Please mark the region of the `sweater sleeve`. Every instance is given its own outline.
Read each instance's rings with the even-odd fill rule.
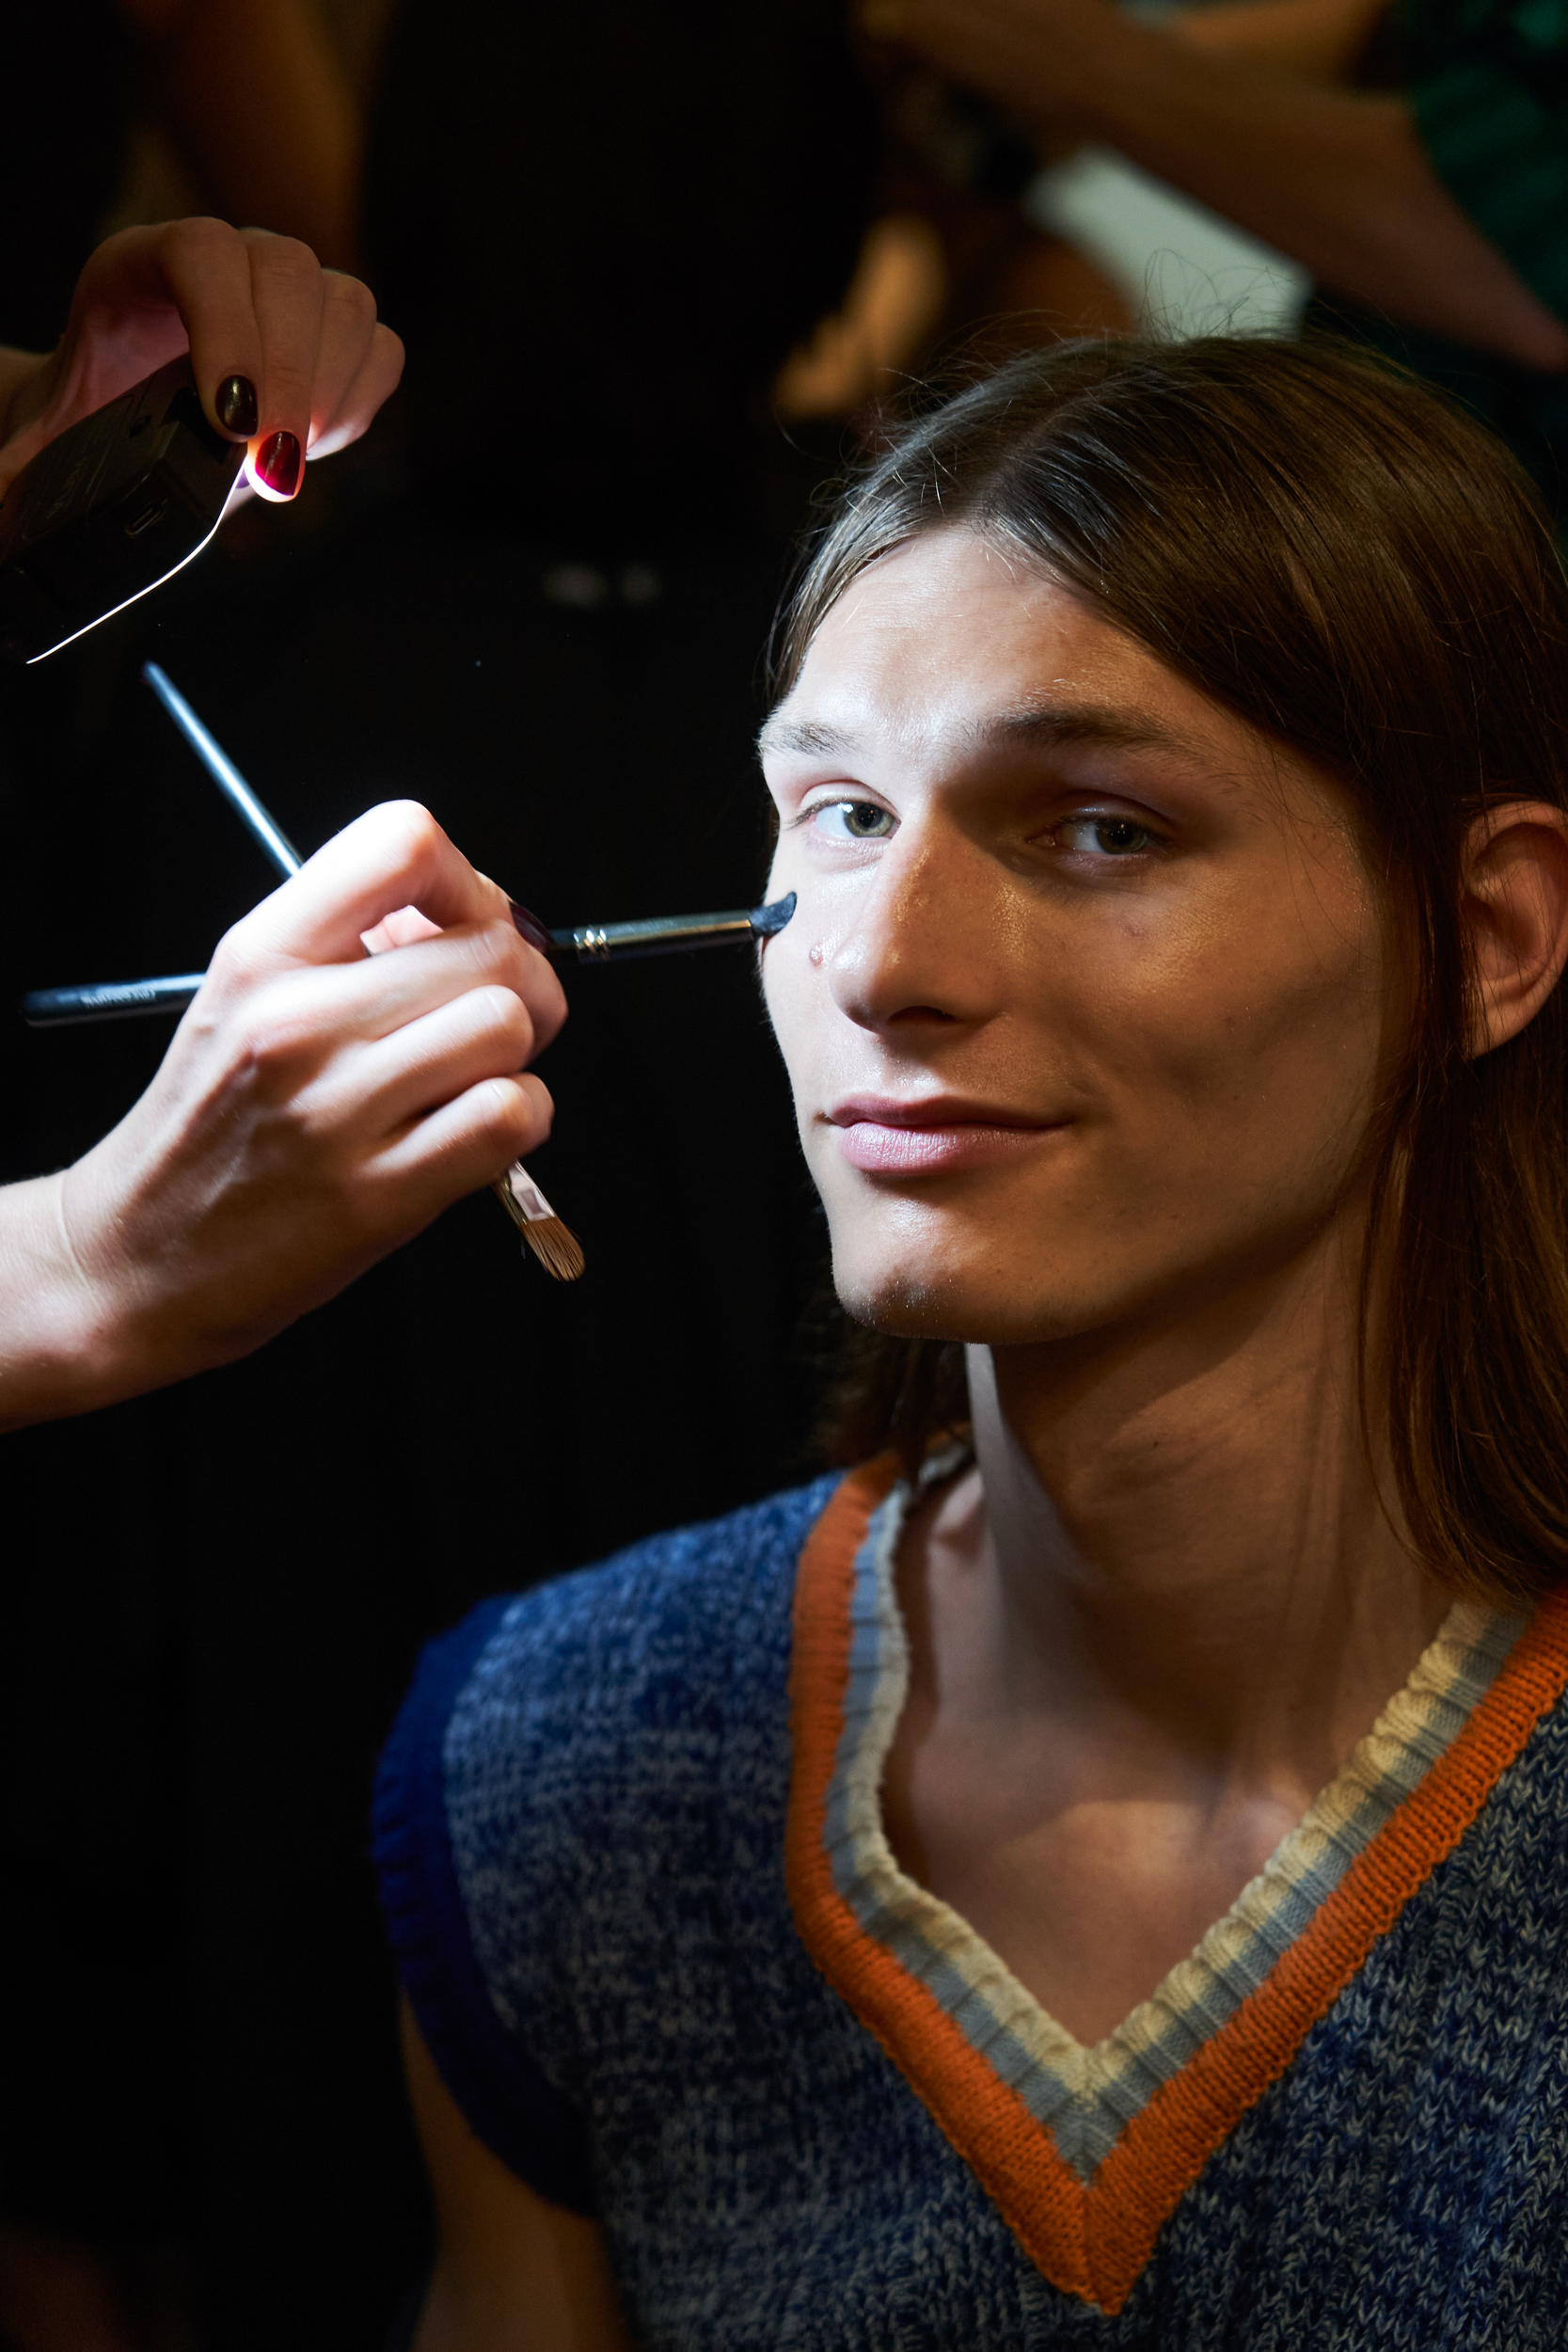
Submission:
[[[498,2014],[480,1966],[452,1853],[448,1815],[445,1752],[453,1709],[512,1605],[504,1598],[484,1604],[453,1631],[427,1647],[384,1753],[376,1779],[372,1839],[382,1905],[404,1992],[441,2078],[474,2132],[521,2180],[552,2203],[587,2217],[595,2211],[587,2131],[580,2111],[556,2088]]]
[[[1406,95],[1430,162],[1458,204],[1544,304],[1560,316],[1568,317],[1568,8],[1561,0],[1514,0],[1514,5],[1462,6],[1426,2],[1404,11],[1411,53]]]

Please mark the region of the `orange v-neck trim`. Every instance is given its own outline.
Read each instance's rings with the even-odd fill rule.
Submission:
[[[887,1456],[844,1479],[807,1539],[797,1576],[791,1690],[793,1762],[785,1842],[786,1879],[799,1932],[824,1976],[874,2034],[990,2196],[1028,2255],[1053,2285],[1116,2315],[1147,2265],[1161,2229],[1227,2136],[1279,2076],[1407,1903],[1474,1821],[1501,1774],[1568,1683],[1568,1596],[1544,1600],[1452,1741],[1357,1855],[1262,1981],[1133,2115],[1086,2185],[1060,2155],[1052,2137],[931,1992],[863,1926],[837,1887],[825,1836],[829,1797],[838,1761],[853,1632],[850,1608],[858,1556],[874,1513],[895,1486],[897,1466]]]

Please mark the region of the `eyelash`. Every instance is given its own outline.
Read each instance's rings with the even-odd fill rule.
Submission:
[[[846,795],[804,807],[794,822],[799,826],[812,825],[819,818],[839,811],[866,810],[876,817],[888,818],[891,823],[896,823],[891,813],[879,803]],[[840,837],[847,843],[861,843],[891,837],[886,834],[853,834],[847,832]]]
[[[1080,830],[1091,831],[1097,835],[1114,829],[1139,836],[1134,846],[1112,848],[1100,839],[1095,862],[1114,863],[1130,861],[1163,846],[1161,838],[1151,828],[1118,814],[1083,810],[1060,821],[1046,837],[1059,841],[1062,835]],[[820,818],[837,812],[863,811],[896,825],[892,813],[876,803],[847,795],[804,807],[795,820],[797,826],[812,825]],[[855,844],[891,837],[886,834],[852,834],[847,829],[838,838]],[[1094,855],[1080,849],[1069,853]]]
[[[1081,811],[1052,829],[1056,837],[1079,829],[1100,834],[1116,829],[1141,836],[1134,848],[1109,849],[1102,841],[1098,844],[1103,862],[1125,862],[1162,846],[1160,837],[1149,828],[1130,818],[1090,811]]]

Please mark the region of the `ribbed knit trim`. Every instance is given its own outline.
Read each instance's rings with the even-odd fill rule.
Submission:
[[[1086,2049],[1048,2015],[963,1919],[899,1871],[880,1826],[881,1769],[904,1702],[909,1663],[892,1576],[907,1495],[885,1462],[847,1480],[812,1534],[798,1579],[792,1695],[795,1752],[786,1859],[801,1934],[824,1973],[882,2042],[1053,2283],[1114,2313],[1131,2292],[1163,2224],[1222,2139],[1280,2073],[1409,1899],[1454,1845],[1568,1676],[1568,1601],[1546,1602],[1528,1627],[1461,1603],[1338,1776],[1192,1955],[1109,2038]]]

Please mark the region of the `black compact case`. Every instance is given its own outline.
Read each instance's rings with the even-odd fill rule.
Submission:
[[[187,358],[182,357],[53,440],[20,474],[0,504],[0,659],[14,663],[35,662],[155,586],[197,554],[215,529],[246,451],[214,432],[202,414]]]

